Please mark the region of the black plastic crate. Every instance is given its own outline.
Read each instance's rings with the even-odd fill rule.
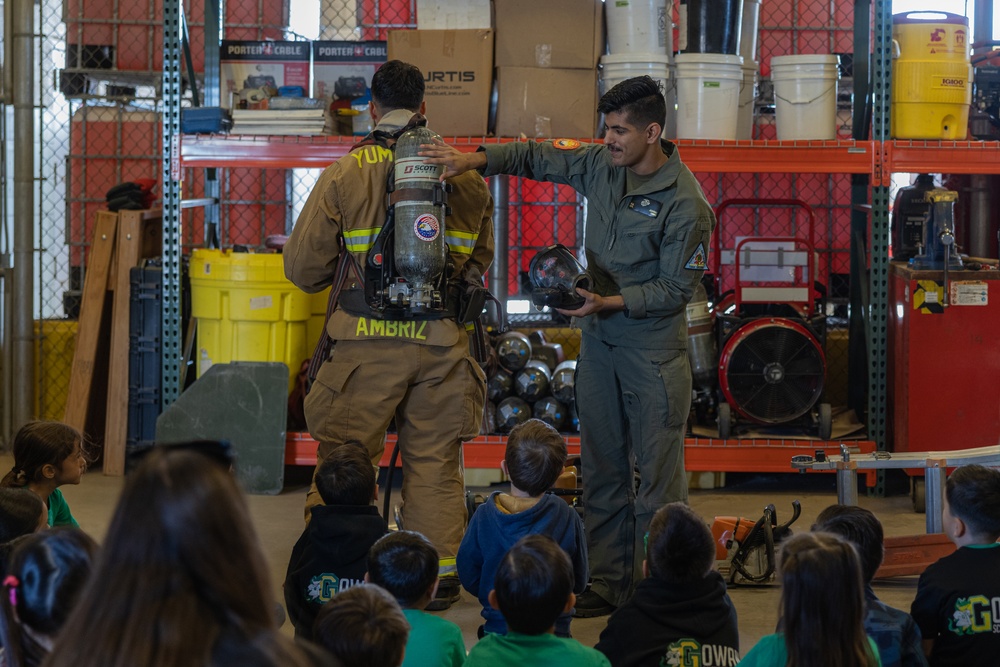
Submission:
[[[128,421],[126,444],[126,452],[154,442],[156,421],[161,409],[162,351],[162,267],[148,264],[130,269],[129,388]]]

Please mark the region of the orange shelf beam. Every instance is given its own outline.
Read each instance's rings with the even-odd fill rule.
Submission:
[[[720,173],[834,173],[869,174],[873,172],[876,161],[876,144],[870,141],[838,140],[769,141],[677,140],[682,160],[693,172]]]
[[[182,135],[180,142],[180,161],[182,167],[306,168],[324,168],[336,160],[346,155],[360,138],[351,136],[313,135],[307,136],[232,135]],[[466,152],[475,151],[480,145],[503,143],[518,140],[513,138],[445,137],[446,142]]]
[[[765,172],[770,173],[872,173],[875,162],[875,143],[850,140],[824,141],[756,141],[678,140],[682,159],[694,172],[721,173]],[[180,160],[183,167],[322,168],[349,152],[358,138],[341,136],[185,135],[181,137]],[[505,143],[520,140],[513,138],[445,137],[446,142],[464,151],[474,151],[481,145]]]
[[[794,440],[790,439],[766,439],[724,440],[694,437],[685,439],[685,469],[696,472],[794,472],[790,465],[792,457],[798,455],[813,456],[818,449],[823,449],[830,458],[839,457],[841,441]],[[464,463],[466,468],[496,469],[504,457],[506,438],[500,434],[476,437],[464,445]],[[318,444],[306,433],[289,432],[286,437],[285,464],[291,465],[315,466]],[[386,450],[380,462],[380,466],[388,466],[392,447],[396,442],[396,434],[386,435]],[[573,457],[580,454],[580,441],[578,436],[566,436],[568,454]],[[871,441],[850,441],[863,455],[875,451],[875,443]],[[875,487],[877,471],[868,469],[865,473],[867,487]]]
[[[889,172],[900,173],[1000,174],[1000,141],[939,141],[893,140],[884,145]]]

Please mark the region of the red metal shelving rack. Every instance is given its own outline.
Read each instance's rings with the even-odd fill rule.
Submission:
[[[843,140],[821,141],[771,141],[677,140],[685,164],[694,172],[729,173],[829,173],[874,174],[876,183],[894,171],[919,171],[923,165],[935,164],[940,172],[944,147],[956,152],[944,159],[955,173],[982,173],[1000,165],[1000,150],[995,142],[886,142]],[[357,138],[345,136],[186,135],[178,138],[175,168],[194,167],[323,168],[349,152]],[[818,448],[833,454],[839,453],[840,441],[771,439],[723,440],[697,437],[685,439],[686,468],[690,471],[789,472],[791,457],[800,454],[813,455]],[[465,445],[465,465],[470,468],[496,468],[503,456],[504,436],[480,436]],[[307,434],[289,433],[286,444],[286,465],[315,465],[316,443]],[[464,151],[474,151],[481,145],[519,141],[514,138],[446,137],[444,141]],[[849,441],[864,454],[875,450],[874,441]],[[579,437],[566,438],[571,454],[579,453]],[[875,484],[874,474],[865,479],[869,487]],[[395,435],[388,434],[387,445],[395,444]],[[383,465],[389,464],[385,455]]]

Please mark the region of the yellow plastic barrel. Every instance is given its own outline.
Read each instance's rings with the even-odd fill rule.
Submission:
[[[943,12],[915,11],[893,15],[893,40],[899,52],[892,66],[890,120],[892,137],[903,139],[963,140],[967,137],[969,108],[971,103],[973,73],[970,61],[968,17]]]
[[[68,396],[69,384],[79,322],[75,320],[53,320],[47,319],[34,321],[34,362],[36,370],[34,393],[34,416],[40,419],[59,420],[63,419]]]
[[[196,249],[192,254],[189,271],[192,295],[192,315],[197,318],[197,377],[201,376],[214,364],[235,361],[260,361],[283,362],[289,369],[289,391],[293,385],[301,363],[312,355],[322,323],[316,324],[320,300],[325,305],[324,296],[306,294],[285,278],[281,254],[235,253],[229,250]]]

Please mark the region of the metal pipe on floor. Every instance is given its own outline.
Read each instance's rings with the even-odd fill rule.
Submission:
[[[14,156],[13,219],[14,225],[12,299],[12,310],[9,314],[12,320],[12,376],[17,384],[10,395],[12,421],[10,428],[15,430],[33,417],[32,401],[35,371],[33,362],[34,278],[35,169],[34,157],[35,147],[34,94],[35,62],[34,39],[34,2],[30,0],[13,0],[11,61],[6,64],[11,70],[13,86],[9,92],[14,105]]]

